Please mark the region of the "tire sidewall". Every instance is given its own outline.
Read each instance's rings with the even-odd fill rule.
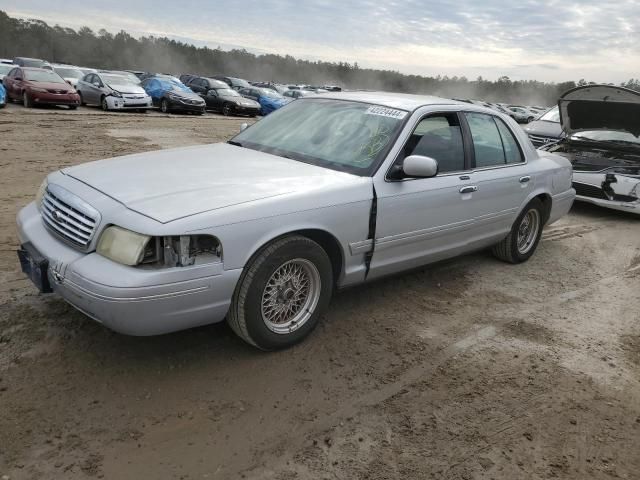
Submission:
[[[513,240],[511,243],[511,256],[519,262],[523,262],[529,259],[536,251],[541,238],[544,225],[544,209],[541,201],[537,199],[533,199],[521,212],[514,223],[511,233]],[[517,242],[518,231],[523,218],[531,209],[535,209],[538,211],[540,224],[538,230],[534,243],[527,253],[521,254],[518,249]]]
[[[162,113],[169,113],[169,105],[167,100],[162,98],[160,108]]]
[[[102,110],[106,112],[107,111],[109,110],[108,105],[106,98],[107,97],[102,97],[101,100],[101,106]]]
[[[328,305],[332,294],[333,284],[333,275],[331,263],[328,256],[320,246],[311,241],[292,240],[278,249],[261,262],[252,278],[240,312],[244,317],[245,323],[249,336],[257,346],[266,350],[274,350],[291,346],[306,337],[316,326],[320,317]],[[271,331],[263,321],[261,309],[262,294],[267,283],[273,273],[284,263],[295,258],[302,258],[310,261],[317,267],[321,281],[321,293],[314,312],[304,325],[293,332],[288,334],[278,334]]]

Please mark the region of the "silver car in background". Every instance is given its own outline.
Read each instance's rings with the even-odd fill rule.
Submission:
[[[54,291],[85,314],[117,332],[135,335],[160,334],[225,320],[246,342],[265,350],[288,347],[310,334],[328,305],[334,289],[354,285],[480,249],[491,248],[499,259],[512,263],[526,262],[536,250],[544,226],[567,214],[575,198],[570,161],[558,155],[537,152],[515,121],[490,109],[439,98],[385,93],[354,92],[324,94],[296,100],[246,129],[226,143],[144,153],[77,165],[47,175],[34,201],[19,212],[17,219],[22,269],[44,293]]]
[[[64,65],[52,64],[53,70],[68,83],[75,88],[77,85],[78,81],[82,79],[85,75],[82,70],[76,67],[68,65]]]
[[[104,111],[115,110],[135,110],[144,112],[148,109],[153,107],[151,98],[140,85],[138,81],[131,78],[127,75],[117,73],[105,72],[87,73],[78,83],[76,88],[81,97],[81,103],[84,105],[99,105]]]

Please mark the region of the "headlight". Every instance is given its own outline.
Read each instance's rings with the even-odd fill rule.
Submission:
[[[29,89],[33,92],[46,93],[47,91],[46,89],[37,87],[32,87]]]
[[[126,265],[133,266],[137,265],[156,268],[169,267],[182,267],[196,264],[196,257],[199,264],[221,262],[221,248],[219,242],[215,237],[208,235],[192,235],[153,237],[141,234],[116,226],[110,226],[104,230],[99,240],[96,252],[116,262]]]
[[[144,257],[145,249],[151,238],[151,237],[137,233],[115,226],[110,226],[104,230],[99,240],[97,247],[97,253],[121,264],[133,266],[139,264]]]
[[[122,94],[120,92],[113,90],[115,91],[112,91],[111,95],[117,98],[122,98]]]
[[[44,195],[45,195],[48,184],[47,178],[45,178],[42,182],[36,194],[35,201],[38,208],[40,208]]]

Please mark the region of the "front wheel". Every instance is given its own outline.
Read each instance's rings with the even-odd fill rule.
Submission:
[[[315,242],[305,237],[297,236],[289,236],[275,241],[257,254],[246,267],[234,293],[228,317],[228,321],[232,329],[245,341],[263,350],[274,350],[289,347],[302,340],[314,329],[331,298],[333,287],[333,272],[331,262],[326,252]]]
[[[509,263],[521,263],[526,261],[532,256],[536,249],[540,240],[544,223],[544,208],[541,201],[535,198],[528,204],[520,214],[514,223],[508,236],[493,248],[493,254],[499,259]]]
[[[230,116],[232,112],[231,106],[227,103],[226,102],[223,106],[222,111],[223,115],[226,116]]]
[[[106,97],[103,96],[101,100],[101,106],[102,110],[106,112],[109,111],[109,106]]]
[[[167,99],[162,99],[161,104],[161,112],[165,113],[169,113],[170,108]]]

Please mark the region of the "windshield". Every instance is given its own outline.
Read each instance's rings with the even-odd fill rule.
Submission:
[[[266,97],[273,98],[283,98],[283,96],[279,93],[273,90],[266,88],[262,88],[264,89],[260,89],[262,95]]]
[[[560,123],[559,109],[560,108],[556,106],[551,109],[544,114],[539,118],[539,120],[551,122]]]
[[[632,144],[640,146],[640,137],[634,136],[632,133],[616,131],[596,130],[598,131],[583,131],[576,133],[571,136],[571,140],[605,142],[611,142],[623,144]]]
[[[101,74],[101,79],[102,77],[103,82],[109,85],[124,85],[133,86],[138,84],[134,82],[129,78],[122,75],[112,74]]]
[[[26,80],[37,82],[62,83],[66,83],[58,74],[52,71],[44,70],[24,70],[24,75]]]
[[[406,111],[362,103],[320,99],[310,99],[293,102],[264,118],[235,137],[231,143],[245,147],[324,167],[360,175],[369,175],[374,172],[395,139],[407,115]]]
[[[219,96],[237,97],[241,96],[237,91],[227,88],[223,88],[225,89],[217,89],[216,92],[217,92]]]
[[[232,83],[234,87],[251,87],[251,86],[246,80],[238,78],[230,77],[229,78],[229,79]]]
[[[71,78],[81,79],[84,75],[81,70],[70,68],[54,68],[55,72],[62,77]]]

